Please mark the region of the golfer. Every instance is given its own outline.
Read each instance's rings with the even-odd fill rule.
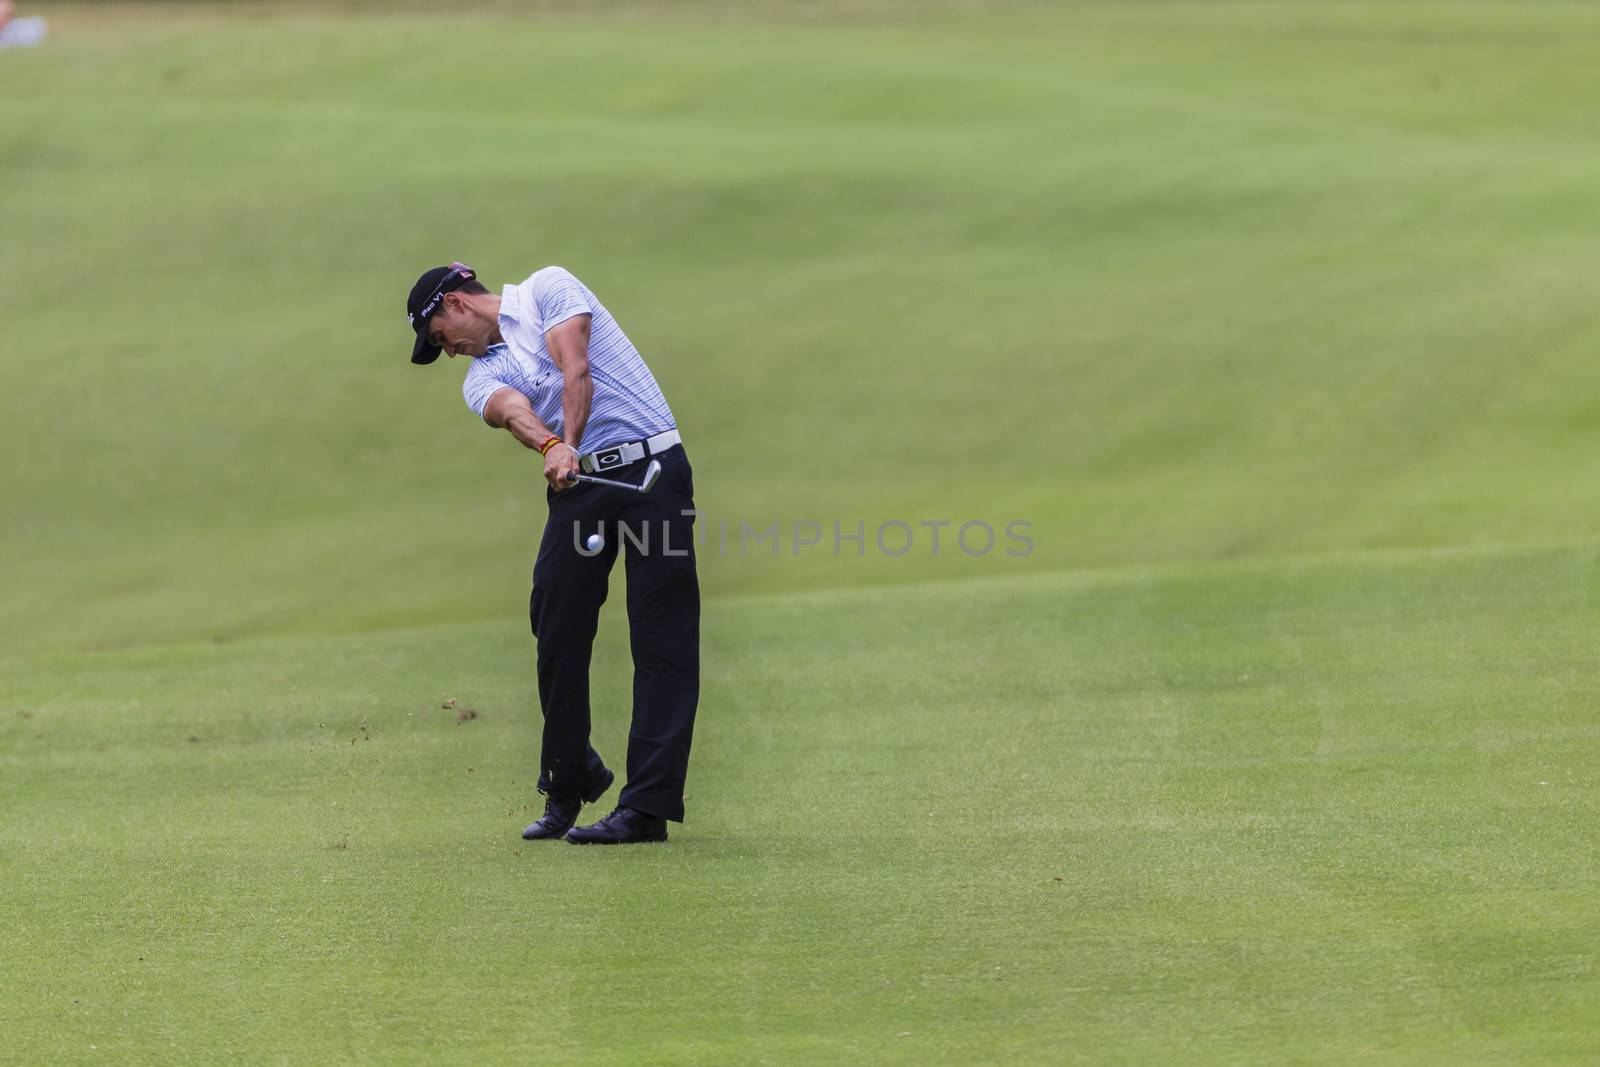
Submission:
[[[415,335],[412,363],[428,364],[444,353],[472,359],[462,387],[466,403],[478,417],[542,456],[549,512],[534,567],[530,608],[543,727],[538,788],[546,797],[544,815],[523,831],[523,838],[604,844],[665,841],[668,821],[682,822],[684,788],[699,689],[699,590],[694,552],[692,473],[673,416],[654,377],[621,327],[590,290],[561,266],[549,266],[493,294],[461,262],[423,272],[410,292],[406,310]],[[588,671],[598,619],[620,543],[625,545],[627,604],[634,669],[632,722],[627,755],[627,781],[615,810],[590,826],[575,827],[581,807],[602,797],[615,778],[592,745]],[[645,491],[574,481],[579,471],[637,484],[652,458],[662,466],[658,482]]]

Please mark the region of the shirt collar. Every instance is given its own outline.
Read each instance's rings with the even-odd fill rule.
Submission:
[[[507,284],[503,286],[499,317],[502,322],[519,323],[520,307],[520,294],[516,285]]]

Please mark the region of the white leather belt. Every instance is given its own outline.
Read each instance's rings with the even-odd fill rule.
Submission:
[[[625,443],[580,456],[580,466],[584,472],[593,474],[623,467],[652,455],[658,454],[682,442],[678,429],[673,429],[653,436],[643,441]]]

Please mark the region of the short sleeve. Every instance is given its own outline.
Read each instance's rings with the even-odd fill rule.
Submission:
[[[538,273],[533,280],[533,294],[542,328],[546,331],[573,317],[583,314],[593,314],[594,309],[581,282],[567,270],[558,266],[552,266]]]
[[[481,420],[491,397],[500,390],[511,387],[494,374],[481,359],[474,359],[463,382],[463,394],[467,405]]]

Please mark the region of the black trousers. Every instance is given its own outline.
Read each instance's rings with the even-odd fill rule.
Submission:
[[[634,669],[632,722],[627,755],[627,781],[618,803],[666,820],[682,821],[684,788],[699,690],[699,593],[693,537],[693,473],[682,445],[658,454],[663,473],[650,493],[582,483],[558,493],[547,489],[549,515],[534,568],[530,616],[537,647],[538,686],[544,719],[539,790],[557,797],[589,796],[604,779],[606,765],[590,743],[589,668],[600,608],[606,599],[609,575],[621,547],[625,557],[628,620]],[[637,482],[648,460],[606,473],[611,478]],[[598,552],[589,555],[586,540],[598,531],[604,540]]]

